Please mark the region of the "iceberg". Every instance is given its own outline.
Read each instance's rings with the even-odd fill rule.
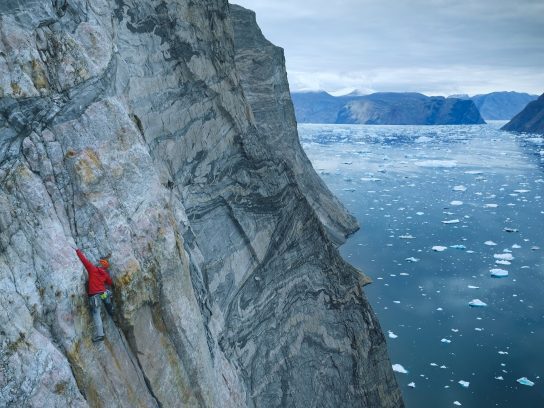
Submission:
[[[398,337],[399,336],[395,334],[391,331],[388,331],[388,337],[392,339],[394,339]]]
[[[460,220],[458,219],[454,219],[450,220],[443,220],[442,223],[445,224],[455,224],[460,222]]]
[[[458,401],[454,401],[453,404],[457,406],[461,406],[462,404]]]
[[[447,247],[441,246],[434,246],[433,245],[432,250],[437,252],[441,252],[447,249]]]
[[[490,270],[491,276],[498,278],[508,277],[508,271],[501,269],[495,268]]]
[[[484,307],[488,305],[479,299],[474,299],[469,302],[469,306],[474,307]]]
[[[416,383],[412,382],[408,384],[408,387],[415,388],[415,384]]]
[[[514,258],[511,253],[503,253],[501,254],[494,254],[494,257],[495,259],[504,260],[510,261],[514,259]]]
[[[468,388],[470,383],[467,381],[466,381],[461,380],[457,382],[462,386],[466,388]]]
[[[400,364],[393,364],[392,367],[393,371],[400,373],[406,374],[409,372]]]
[[[523,377],[516,380],[517,382],[523,385],[530,386],[534,386],[534,382],[531,381],[525,377]]]

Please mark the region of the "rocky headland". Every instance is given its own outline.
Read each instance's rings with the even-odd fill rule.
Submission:
[[[263,38],[252,12],[223,1],[81,0],[24,1],[6,0],[0,6],[0,284],[0,406],[29,407],[297,407],[314,406],[349,407],[403,407],[402,399],[388,358],[384,336],[362,288],[370,279],[341,259],[336,247],[358,225],[317,177],[299,145],[282,52]],[[91,343],[92,325],[85,292],[86,274],[71,247],[80,247],[93,260],[110,253],[116,310],[115,322],[104,314],[106,338],[103,343]]]
[[[501,129],[504,130],[520,132],[544,134],[544,93],[536,100],[530,103],[518,114]]]

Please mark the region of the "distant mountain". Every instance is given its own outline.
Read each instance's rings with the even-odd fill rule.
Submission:
[[[544,134],[544,93],[536,100],[530,103],[508,123],[501,128],[503,130],[532,133],[537,133]]]
[[[429,97],[416,93],[375,93],[351,101],[344,105],[337,117],[337,123],[383,124],[406,125],[427,125],[476,124],[485,123],[481,117],[473,101],[451,98],[447,99],[443,97]]]
[[[299,123],[340,123],[418,125],[457,124],[478,124],[485,123],[473,102],[474,101],[454,98],[430,97],[417,93],[376,93],[368,95],[356,95],[352,94],[336,97],[324,92],[305,93],[293,93],[292,97],[295,108],[295,114]]]
[[[511,92],[494,92],[488,94],[476,95],[471,98],[480,112],[483,118],[487,120],[508,120],[512,118],[518,113],[523,110],[528,103],[536,100],[538,96],[525,93]]]

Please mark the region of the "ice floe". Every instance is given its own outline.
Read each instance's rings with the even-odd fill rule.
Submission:
[[[441,342],[446,344],[450,344],[451,342],[451,340],[444,338],[440,340],[442,341]]]
[[[511,265],[511,262],[506,260],[496,260],[495,263],[501,265]]]
[[[440,252],[444,251],[448,248],[444,246],[433,246],[432,249],[433,251]]]
[[[534,382],[531,381],[525,377],[523,377],[516,380],[517,382],[523,385],[530,386],[534,386]]]
[[[503,253],[501,254],[494,254],[494,257],[495,259],[504,260],[510,261],[514,259],[513,255],[510,253]]]
[[[498,278],[508,277],[508,271],[501,269],[495,268],[490,270],[491,276]]]
[[[388,337],[392,339],[394,339],[398,338],[398,335],[397,335],[391,331],[388,331]]]
[[[458,401],[454,401],[453,404],[457,406],[461,406],[462,404]]]
[[[410,382],[408,385],[408,387],[415,388],[416,386],[414,382]]]
[[[392,367],[393,371],[400,373],[406,374],[409,372],[400,364],[393,364]]]
[[[498,245],[494,242],[489,240],[489,241],[484,242],[485,245],[491,246],[495,246]]]
[[[469,302],[469,306],[474,307],[484,307],[488,305],[479,299],[474,299]]]
[[[455,206],[459,206],[463,205],[463,201],[459,201],[455,200],[453,201],[452,202],[451,200],[450,205]]]
[[[416,263],[414,262],[418,262],[421,260],[419,259],[420,258],[410,257],[405,259],[406,261]]]
[[[470,285],[466,286],[470,289],[479,289],[479,286]]]
[[[505,379],[501,376],[496,376],[498,377],[494,377],[496,380],[500,380],[501,381]]]
[[[442,223],[445,224],[455,224],[460,222],[460,220],[458,219],[454,219],[450,220],[443,220]]]
[[[467,249],[465,245],[457,244],[455,245],[451,245],[450,248],[458,249],[463,250]]]
[[[454,192],[455,191],[458,191],[463,192],[467,190],[467,186],[466,188],[464,185],[457,185],[453,187]]]
[[[469,387],[470,382],[462,380],[458,381],[459,384],[464,387],[467,388]]]
[[[410,234],[407,234],[399,236],[400,239],[415,239],[415,237]]]
[[[490,203],[486,203],[488,204],[484,204],[484,208],[497,208],[498,206],[498,204]]]

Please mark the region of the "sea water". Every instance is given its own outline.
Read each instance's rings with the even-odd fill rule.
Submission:
[[[340,248],[343,257],[373,279],[373,283],[365,287],[365,292],[380,322],[387,341],[391,361],[408,408],[461,406],[474,407],[544,407],[544,139],[535,135],[520,135],[498,130],[503,123],[495,122],[487,125],[447,126],[298,125],[301,142],[315,169],[332,191],[358,220],[362,228]]]

